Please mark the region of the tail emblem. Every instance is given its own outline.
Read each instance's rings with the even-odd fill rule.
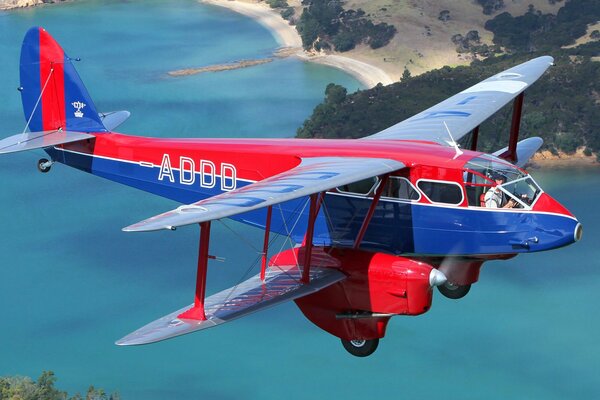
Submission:
[[[80,101],[77,101],[70,104],[77,110],[74,112],[74,116],[77,118],[82,118],[84,114],[83,113],[81,110],[82,109],[87,106],[86,105],[86,104]]]

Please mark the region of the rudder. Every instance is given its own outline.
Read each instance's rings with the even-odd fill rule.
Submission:
[[[68,131],[85,132],[106,132],[107,130],[101,121],[96,108],[88,92],[69,58],[61,47],[46,30],[40,27],[34,27],[27,32],[22,45],[20,63],[21,94],[24,113],[30,131],[48,131],[60,129]]]

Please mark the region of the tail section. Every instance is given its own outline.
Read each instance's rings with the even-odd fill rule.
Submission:
[[[20,71],[22,102],[26,120],[30,131],[49,131],[61,129],[66,131],[89,132],[107,132],[89,94],[69,58],[57,42],[42,27],[33,27],[26,34],[21,48]]]

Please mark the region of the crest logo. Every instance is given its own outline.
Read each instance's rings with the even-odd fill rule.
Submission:
[[[74,112],[74,116],[77,118],[82,118],[84,114],[83,113],[81,110],[82,109],[86,106],[86,104],[80,101],[77,101],[70,104],[77,110]]]

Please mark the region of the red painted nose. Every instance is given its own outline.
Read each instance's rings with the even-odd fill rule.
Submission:
[[[535,203],[533,209],[535,211],[539,211],[552,213],[559,214],[567,216],[574,217],[574,215],[566,208],[556,200],[547,194],[542,192],[539,199]]]

